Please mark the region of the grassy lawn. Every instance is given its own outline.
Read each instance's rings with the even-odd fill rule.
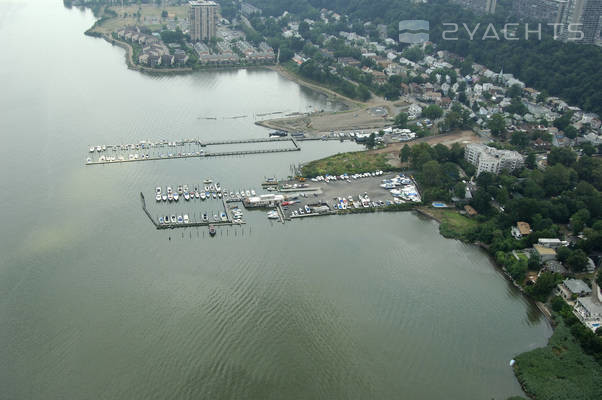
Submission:
[[[602,370],[599,364],[591,357],[585,354],[578,343],[560,317],[556,317],[559,323],[555,330],[546,347],[524,353],[516,357],[515,373],[527,393],[533,398],[561,400],[566,399],[577,400],[602,399]]]
[[[302,171],[303,176],[308,177],[312,177],[320,175],[329,174],[338,175],[346,173],[351,174],[363,172],[372,172],[378,170],[391,170],[391,166],[387,162],[385,154],[378,154],[361,151],[359,152],[342,153],[318,160],[312,161],[304,165]]]
[[[109,34],[127,26],[137,25],[144,26],[144,18],[157,17],[159,19],[164,8],[150,5],[131,5],[123,7],[119,6],[112,6],[111,9],[117,13],[117,17],[106,20],[100,24],[96,25],[94,31],[105,34]],[[180,19],[187,19],[187,6],[169,6],[165,8],[171,20],[175,15]],[[152,30],[161,30],[161,25],[146,25]],[[140,19],[136,16],[139,10],[141,14]]]
[[[477,224],[477,221],[460,214],[456,210],[448,209],[433,208],[427,207],[429,208],[423,208],[423,211],[431,215],[440,221],[440,232],[444,237],[448,237],[462,239],[466,233],[470,232]]]

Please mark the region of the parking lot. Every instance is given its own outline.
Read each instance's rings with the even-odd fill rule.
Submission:
[[[288,202],[283,203],[283,210],[286,218],[308,215],[306,205],[310,210],[310,214],[315,214],[319,209],[323,214],[327,209],[315,207],[322,205],[327,205],[330,211],[337,210],[342,203],[346,208],[373,207],[382,207],[393,204],[395,200],[390,191],[380,186],[384,181],[400,175],[394,171],[368,177],[359,177],[355,179],[350,176],[344,179],[340,178],[316,181],[309,180],[305,183],[306,187],[298,188],[298,190],[287,193]],[[292,186],[300,183],[291,181],[287,183]]]

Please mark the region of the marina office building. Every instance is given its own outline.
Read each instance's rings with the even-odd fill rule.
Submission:
[[[217,4],[213,1],[198,0],[189,2],[189,32],[192,42],[204,41],[208,41],[216,36]]]
[[[469,162],[477,167],[477,175],[483,172],[489,172],[494,174],[498,174],[503,170],[511,171],[522,166],[524,162],[523,156],[519,153],[515,151],[505,150],[501,150],[481,144],[476,144],[472,143],[467,145],[465,149],[465,159]]]

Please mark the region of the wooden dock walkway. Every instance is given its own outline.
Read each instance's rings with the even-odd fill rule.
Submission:
[[[123,153],[121,159],[111,156],[111,159],[94,160],[90,158],[85,164],[89,166],[94,165],[117,164],[147,161],[172,160],[174,159],[197,158],[233,156],[287,152],[300,151],[301,149],[294,138],[290,137],[278,137],[276,138],[259,138],[240,140],[230,140],[202,142],[197,140],[187,140],[175,143],[179,146],[184,146],[188,144],[195,145],[202,147],[211,146],[275,142],[291,142],[294,146],[285,148],[227,151],[223,151],[213,152],[209,151],[191,152],[187,152],[168,155],[157,155],[150,156],[142,154],[137,158],[129,158],[125,158]],[[156,147],[146,147],[140,150],[128,150],[144,153],[142,152],[154,149]],[[108,145],[108,149],[118,148],[118,146],[112,145]],[[157,147],[164,147],[165,145],[161,144]],[[92,153],[96,155],[101,153]],[[119,150],[127,152],[127,150]]]
[[[223,226],[242,225],[247,223],[243,221],[239,223],[235,224],[232,219],[229,208],[226,202],[222,197],[222,203],[224,207],[224,212],[226,213],[227,219],[226,221],[200,221],[198,222],[194,221],[187,223],[167,223],[161,224],[156,221],[152,216],[148,210],[146,206],[145,198],[142,192],[140,192],[140,196],[142,204],[142,209],[156,229],[159,230],[180,228],[201,227],[207,227],[210,225],[219,226]]]

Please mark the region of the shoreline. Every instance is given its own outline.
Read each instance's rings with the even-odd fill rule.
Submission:
[[[545,304],[530,297],[518,283],[512,278],[504,267],[498,264],[494,257],[488,252],[489,246],[481,242],[466,242],[460,239],[444,236],[439,232],[440,235],[447,239],[459,240],[464,243],[472,245],[484,250],[494,266],[498,270],[506,277],[507,281],[511,283],[518,290],[519,290],[525,299],[537,307],[542,314],[550,324],[550,326],[554,327],[552,318],[551,317],[551,313]],[[429,218],[435,221],[441,226],[442,221],[438,217],[424,210],[424,206],[415,208],[413,211],[427,218]]]
[[[288,70],[280,64],[273,64],[275,65],[265,66],[265,68],[275,71],[281,76],[293,82],[321,93],[333,98],[349,107],[346,111],[350,111],[368,106],[368,104],[360,101],[349,98],[323,86],[308,81]]]

